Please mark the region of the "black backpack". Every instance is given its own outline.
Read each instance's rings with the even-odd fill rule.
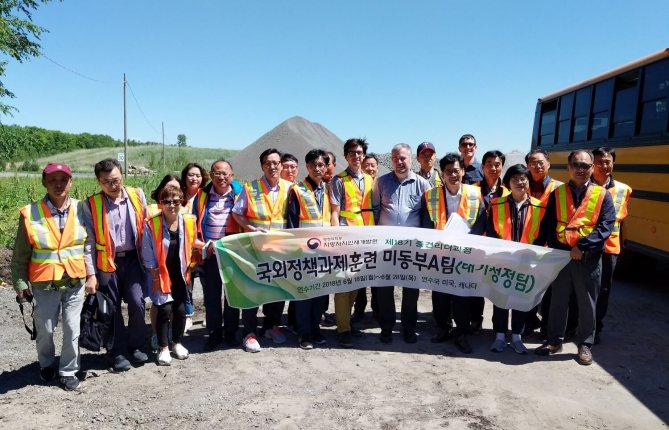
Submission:
[[[98,291],[94,294],[89,294],[85,299],[81,314],[79,343],[80,347],[97,352],[102,348],[109,350],[113,344],[113,320],[114,308],[109,298],[104,294]]]

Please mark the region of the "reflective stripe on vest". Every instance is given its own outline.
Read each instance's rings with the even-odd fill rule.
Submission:
[[[202,225],[204,220],[204,215],[209,194],[206,190],[200,188],[193,199],[197,202],[196,208],[197,208],[196,216],[197,222],[197,233],[200,240],[205,241]],[[231,209],[226,221],[226,227],[225,231],[226,235],[231,234],[238,233],[241,231],[239,226],[232,215]],[[234,195],[234,191],[231,189],[233,193],[233,206],[237,196]]]
[[[286,217],[287,201],[288,192],[292,184],[284,179],[279,179],[279,191],[277,194],[276,200],[273,204],[270,197],[269,190],[262,179],[251,182],[247,182],[244,186],[244,190],[247,194],[247,199],[248,207],[245,215],[251,225],[269,230],[272,229],[285,229],[287,225]]]
[[[115,252],[112,248],[112,243],[109,232],[106,207],[102,193],[97,193],[88,198],[92,213],[97,255],[96,262],[96,267],[103,272],[114,272],[116,268],[114,261]],[[132,187],[124,187],[127,193],[135,214],[136,236],[137,246],[141,248],[141,241],[144,225],[144,209],[139,189]]]
[[[563,185],[563,183],[551,178],[549,182],[543,192],[539,192],[531,193],[532,197],[536,198],[541,201],[542,204],[545,205],[547,204],[551,194],[558,186]]]
[[[554,191],[556,198],[556,208],[557,222],[556,231],[558,241],[572,247],[576,246],[579,239],[587,236],[595,229],[605,195],[605,189],[597,185],[593,185],[589,186],[583,199],[578,208],[574,207],[572,194],[567,184],[563,184]]]
[[[605,242],[604,249],[605,253],[612,254],[620,254],[621,250],[620,235],[620,224],[623,219],[627,217],[627,206],[632,190],[629,186],[621,182],[614,181],[614,186],[607,189],[612,198],[616,216],[611,234]]]
[[[28,266],[28,281],[33,282],[39,282],[61,280],[65,272],[71,279],[86,278],[86,271],[84,261],[84,243],[87,236],[83,219],[83,213],[78,206],[81,202],[71,198],[68,213],[62,233],[56,224],[48,207],[43,200],[36,202],[19,209],[24,218],[24,223],[29,241],[32,247],[32,254]]]
[[[471,229],[476,219],[481,202],[481,192],[479,187],[472,185],[462,184],[461,192],[461,196],[457,212]],[[445,228],[447,220],[447,206],[445,200],[446,187],[435,188],[425,191],[425,197],[428,213],[436,229],[441,230]]]
[[[310,183],[305,180],[293,186],[300,208],[300,214],[299,227],[303,227],[330,226],[331,214],[330,204],[327,189],[323,188],[322,212],[319,208],[313,188]]]
[[[158,265],[160,282],[160,289],[163,294],[167,294],[171,292],[171,282],[166,264],[167,250],[164,246],[163,241],[163,226],[164,220],[162,214],[158,214],[147,221],[154,244],[154,248]],[[184,213],[183,218],[183,230],[184,244],[179,243],[180,251],[180,255],[183,255],[186,266],[186,271],[182,274],[187,285],[190,281],[190,272],[192,256],[192,249],[196,234],[196,216]]]
[[[364,173],[364,190],[362,193],[352,176],[348,175],[346,170],[337,175],[342,181],[344,194],[343,197],[347,205],[340,205],[347,210],[340,210],[339,216],[345,218],[348,225],[356,225],[358,226],[375,224],[372,208],[372,194],[373,180],[370,175]]]
[[[516,204],[509,200],[508,196],[496,198],[491,201],[492,221],[499,238],[506,240],[513,240],[512,229],[511,214],[507,207],[507,204]],[[541,201],[530,196],[530,203],[527,209],[521,235],[520,242],[529,244],[533,244],[538,237],[540,224],[545,212],[545,207],[541,206]]]

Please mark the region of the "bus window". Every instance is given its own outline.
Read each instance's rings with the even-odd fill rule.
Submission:
[[[542,105],[540,143],[541,146],[553,145],[555,141],[555,130],[556,122],[557,104],[557,100],[553,100]]]
[[[614,79],[610,79],[600,83],[595,86],[595,92],[592,115],[591,126],[591,140],[604,139],[608,138],[610,110],[611,106],[613,91]]]
[[[645,81],[642,96],[640,134],[644,135],[655,134],[661,134],[667,130],[669,87],[669,60],[666,60],[647,66],[645,70]]]
[[[574,112],[574,118],[575,116],[574,124],[572,142],[584,142],[587,138],[588,123],[589,119],[592,93],[592,86],[587,87],[579,90],[576,93]]]
[[[616,77],[615,88],[615,104],[613,118],[613,130],[612,137],[630,137],[634,135],[634,122],[636,114],[638,79],[638,71],[634,70]]]
[[[557,144],[566,144],[570,142],[571,122],[574,98],[574,93],[570,93],[562,96],[560,99],[559,122],[558,127],[558,133]]]

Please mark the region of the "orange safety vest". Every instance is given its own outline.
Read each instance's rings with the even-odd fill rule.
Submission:
[[[269,230],[281,229],[285,229],[287,225],[286,215],[287,207],[287,198],[288,192],[293,184],[283,179],[279,179],[279,192],[277,196],[276,201],[272,203],[267,186],[261,178],[255,181],[245,183],[244,190],[246,194],[248,205],[245,215],[251,225]]]
[[[499,238],[506,240],[513,240],[512,235],[511,213],[507,208],[507,204],[516,204],[512,201],[509,201],[509,196],[492,199],[490,205],[492,216],[492,222]],[[530,203],[525,216],[520,242],[532,245],[538,236],[540,223],[545,213],[545,208],[540,200],[530,197]]]
[[[375,225],[373,211],[372,196],[373,180],[370,175],[364,173],[364,192],[361,192],[357,185],[351,176],[345,170],[337,175],[342,180],[343,186],[343,198],[347,204],[341,206],[346,208],[346,210],[340,210],[339,215],[347,220],[347,224],[360,226],[367,225]]]
[[[308,227],[325,226],[329,227],[331,224],[331,211],[328,193],[325,186],[323,192],[322,211],[319,207],[316,199],[314,190],[310,183],[306,180],[293,185],[300,209],[300,216],[299,227]]]
[[[158,214],[147,221],[154,243],[154,247],[156,255],[156,260],[158,264],[161,292],[167,294],[171,292],[171,281],[166,263],[167,251],[163,244],[163,229],[164,219],[162,214]],[[189,214],[184,214],[182,227],[183,228],[184,240],[183,247],[180,243],[182,254],[187,264],[186,270],[183,274],[186,284],[190,284],[190,270],[194,264],[192,260],[192,250],[196,235],[196,216]]]
[[[622,220],[627,217],[627,206],[632,190],[628,185],[618,181],[614,181],[614,186],[606,190],[611,194],[615,210],[616,217],[611,234],[605,242],[604,249],[605,253],[612,254],[620,254],[621,250],[620,235],[620,225]]]
[[[32,254],[28,266],[28,281],[33,282],[56,281],[62,279],[65,272],[72,279],[86,278],[86,272],[84,260],[84,243],[87,236],[83,219],[83,212],[79,206],[80,202],[74,199],[70,199],[70,206],[63,231],[57,226],[45,201],[34,202],[20,209],[20,213],[24,216],[24,223],[29,241],[32,247]]]
[[[462,193],[457,211],[471,229],[476,220],[480,205],[482,202],[481,191],[478,186],[472,185],[462,184],[461,193]],[[436,187],[426,191],[424,195],[426,201],[428,213],[436,229],[441,230],[445,228],[447,221],[447,206],[445,200],[445,186],[443,187]]]
[[[95,235],[97,256],[96,263],[96,267],[103,272],[110,273],[116,271],[116,266],[114,262],[115,253],[109,231],[106,207],[101,191],[87,198],[90,205]],[[137,231],[135,232],[138,245],[141,247],[141,241],[144,223],[144,206],[141,197],[141,192],[138,188],[130,187],[124,187],[132,204],[134,211]]]
[[[204,219],[203,215],[205,211],[209,193],[200,188],[194,198],[197,203],[197,225],[198,229],[197,233],[200,238],[200,240],[204,241],[202,225]],[[226,228],[225,232],[227,236],[229,234],[239,233],[241,230],[238,224],[234,219],[231,211],[227,219]],[[235,202],[237,196],[234,196],[233,203]]]
[[[540,200],[542,204],[546,205],[551,193],[559,186],[563,184],[562,182],[556,180],[551,178],[548,183],[543,192],[539,192],[531,193],[531,196]]]
[[[498,181],[500,187],[502,191],[502,193],[500,197],[504,197],[509,195],[510,194],[511,194],[510,190],[506,188],[502,183],[501,185],[501,181]],[[477,182],[473,184],[472,185],[482,188],[480,184],[485,183],[485,178],[484,180]]]
[[[588,236],[596,227],[599,216],[606,191],[603,187],[593,184],[589,186],[583,199],[578,208],[574,207],[572,194],[567,184],[563,184],[555,189],[557,222],[556,231],[558,241],[572,247],[576,246],[579,238]]]

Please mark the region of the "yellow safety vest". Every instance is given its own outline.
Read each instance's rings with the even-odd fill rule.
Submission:
[[[364,173],[364,192],[361,192],[353,178],[345,170],[337,175],[342,181],[343,187],[343,198],[346,202],[346,206],[340,201],[341,207],[347,210],[340,210],[339,216],[345,218],[348,225],[355,225],[359,226],[366,225],[375,225],[373,211],[372,196],[373,180],[370,175]]]
[[[583,199],[578,208],[574,207],[572,194],[567,184],[563,184],[555,189],[557,222],[556,231],[558,241],[572,247],[576,246],[579,239],[587,236],[595,229],[599,216],[606,191],[604,188],[593,184],[589,186]]]
[[[159,271],[160,287],[162,293],[167,294],[171,292],[171,281],[166,263],[167,251],[163,244],[163,229],[164,219],[162,214],[158,214],[147,221],[153,239],[157,262]],[[193,266],[192,255],[193,245],[196,235],[196,216],[189,214],[184,214],[182,227],[184,235],[184,243],[180,245],[182,254],[187,264],[186,272],[182,273],[187,285],[190,281],[190,270]]]
[[[474,225],[482,200],[480,187],[473,185],[461,184],[461,196],[457,212],[464,220],[470,228]],[[445,186],[441,187],[436,187],[426,191],[424,195],[426,201],[428,213],[436,229],[441,230],[445,228],[448,218],[447,207],[445,199]]]
[[[511,214],[507,206],[515,203],[509,201],[509,196],[494,198],[490,204],[493,224],[499,238],[506,240],[513,240],[512,231]],[[545,212],[545,208],[540,200],[530,196],[530,203],[527,209],[523,226],[520,242],[528,244],[533,244],[538,237],[540,224]]]
[[[313,188],[309,182],[305,180],[292,186],[300,206],[300,212],[299,227],[331,226],[331,211],[328,193],[324,186],[323,192],[322,211],[318,205]]]
[[[627,217],[627,206],[632,190],[629,186],[621,182],[614,180],[614,186],[607,189],[612,198],[616,214],[616,217],[611,234],[605,242],[604,249],[605,253],[612,254],[620,254],[621,250],[620,235],[620,225],[622,220]]]
[[[268,189],[265,183],[261,178],[255,181],[245,183],[244,190],[246,194],[248,205],[247,210],[245,215],[251,225],[269,230],[280,229],[285,229],[287,225],[286,215],[287,207],[287,196],[292,183],[283,179],[279,179],[279,191],[275,202],[272,203]]]

